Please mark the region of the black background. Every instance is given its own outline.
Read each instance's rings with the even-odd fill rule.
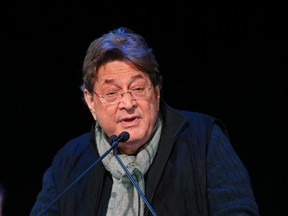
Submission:
[[[287,87],[285,80],[287,56],[287,36],[283,33],[287,30],[286,13],[286,3],[282,2],[230,1],[192,2],[142,1],[92,2],[48,1],[2,1],[0,10],[1,24],[1,122],[0,181],[6,189],[4,208],[4,216],[28,215],[37,195],[41,188],[42,174],[50,164],[55,152],[70,139],[89,129],[92,119],[81,98],[81,65],[87,48],[92,40],[117,27],[127,26],[144,37],[157,56],[164,79],[163,98],[175,108],[204,112],[215,116],[223,120],[229,131],[232,144],[249,171],[261,215],[280,215],[287,202],[287,161],[284,146],[287,142],[287,119],[284,112]]]

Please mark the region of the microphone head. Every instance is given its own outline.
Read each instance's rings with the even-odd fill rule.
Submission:
[[[115,135],[111,135],[109,138],[109,143],[111,144],[117,140],[119,138]]]
[[[125,142],[130,138],[130,134],[128,132],[124,131],[119,135],[120,140],[119,138],[119,142]]]

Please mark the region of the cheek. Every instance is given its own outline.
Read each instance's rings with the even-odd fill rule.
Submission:
[[[102,123],[106,124],[109,124],[109,122],[114,123],[114,121],[113,120],[117,112],[117,107],[115,106],[105,107],[101,104],[95,104],[95,112],[97,119],[101,125]]]
[[[158,115],[159,107],[160,103],[159,99],[155,98],[154,99],[150,101],[149,106],[145,109],[147,110],[146,114],[148,115],[150,120],[149,120],[151,123],[155,121],[156,121],[156,119]]]
[[[115,133],[116,127],[116,123],[115,118],[117,110],[117,108],[115,111],[115,108],[107,108],[104,110],[102,106],[101,107],[97,107],[96,115],[97,117],[97,121],[102,128],[104,130],[107,135],[111,135]]]

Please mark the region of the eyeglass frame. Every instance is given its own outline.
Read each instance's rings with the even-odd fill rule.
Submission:
[[[133,91],[129,90],[125,92],[117,91],[113,92],[116,94],[119,94],[117,98],[116,97],[115,101],[111,102],[107,102],[107,100],[105,98],[106,94],[102,95],[97,94],[95,90],[93,90],[93,92],[99,99],[102,104],[106,104],[113,105],[120,103],[121,100],[125,94],[129,93],[131,97],[135,100],[140,99],[134,96],[136,95],[133,95]],[[145,91],[145,94],[142,96],[146,96],[147,91],[148,91],[154,86],[151,84],[144,86],[140,86],[144,88],[143,91]],[[136,89],[140,87],[139,86],[137,87],[136,88]]]

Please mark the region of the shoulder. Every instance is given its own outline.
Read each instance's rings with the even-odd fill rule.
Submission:
[[[58,153],[68,152],[69,153],[73,153],[71,152],[72,150],[74,154],[75,149],[76,150],[80,150],[86,147],[86,145],[88,145],[90,140],[91,134],[92,133],[89,132],[82,134],[70,140],[60,149]]]
[[[226,127],[222,121],[218,118],[212,115],[201,112],[192,111],[180,109],[176,109],[169,106],[166,102],[162,100],[161,107],[161,112],[163,119],[165,129],[169,132],[166,133],[170,134],[170,138],[173,137],[186,134],[187,133],[192,134],[196,134],[201,135],[205,137],[210,137],[212,130],[215,125],[219,126],[228,137],[228,133]]]
[[[85,133],[80,135],[68,141],[56,154],[53,160],[54,165],[56,162],[58,165],[64,161],[62,160],[68,161],[75,160],[88,152],[94,152],[90,149],[94,147],[93,146],[91,142],[91,136],[92,138],[91,132],[87,132]]]
[[[204,127],[208,127],[209,131],[213,130],[211,129],[215,130],[215,128],[222,131],[223,132],[227,135],[228,135],[228,132],[225,125],[222,120],[216,117],[209,114],[198,112],[189,111],[185,110],[178,110],[178,112],[184,116],[190,123],[197,125],[197,127],[203,128]]]
[[[209,121],[217,119],[215,117],[208,114],[203,113],[199,112],[184,110],[175,110],[177,111],[187,119],[189,120],[196,121],[206,121],[210,120]]]
[[[211,115],[199,112],[190,111],[184,110],[176,110],[179,114],[183,116],[188,124],[193,127],[195,126],[200,127],[204,127],[211,126],[215,123],[217,122],[217,118]]]
[[[177,119],[179,121],[209,121],[216,119],[212,116],[204,113],[186,110],[177,109],[173,108],[164,101],[162,99],[161,104],[161,112],[164,117],[171,118],[173,119],[173,121]]]
[[[52,161],[52,165],[51,167],[55,181],[59,183],[59,185],[64,185],[66,180],[71,181],[76,178],[79,173],[83,172],[83,168],[91,165],[98,156],[97,150],[96,149],[96,145],[92,138],[93,137],[92,132],[88,132],[74,138],[69,141],[57,152]]]

